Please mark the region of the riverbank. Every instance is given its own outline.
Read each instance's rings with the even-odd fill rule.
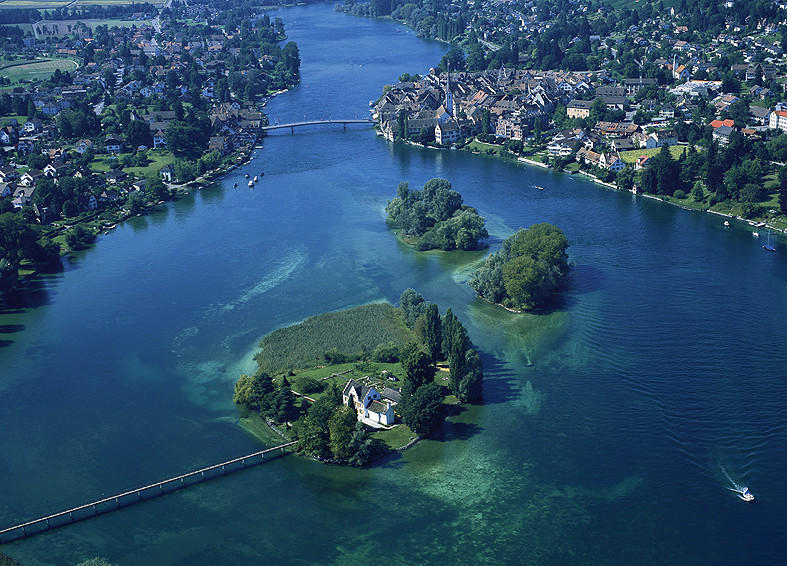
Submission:
[[[787,227],[781,228],[770,222],[768,218],[760,217],[748,219],[741,216],[708,208],[702,208],[686,206],[672,199],[632,190],[632,194],[652,199],[690,211],[704,212],[739,221],[754,227],[766,229],[779,234],[787,234]],[[547,164],[524,157],[517,157],[516,161],[532,166],[552,170],[556,172],[570,175],[575,173],[566,170],[557,171]],[[621,191],[615,184],[603,181],[593,174],[585,171],[577,171],[594,183],[616,191]],[[503,161],[511,159],[497,153],[485,154]],[[460,151],[466,151],[472,154],[481,155],[481,152],[465,150],[460,148]],[[435,149],[449,149],[441,147],[426,146]],[[411,145],[422,145],[411,142]]]

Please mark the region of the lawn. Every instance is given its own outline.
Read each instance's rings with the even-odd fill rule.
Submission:
[[[644,155],[650,157],[654,156],[660,152],[662,148],[654,148],[652,149],[643,149],[621,152],[620,156],[623,161],[628,164],[634,164],[639,157]],[[679,158],[682,153],[689,146],[677,145],[669,147],[669,149],[674,159]]]
[[[0,126],[4,126],[9,124],[11,120],[16,120],[18,125],[22,125],[26,123],[28,119],[27,116],[21,115],[7,115],[0,118]]]
[[[398,388],[401,384],[402,377],[404,373],[402,366],[398,363],[356,362],[317,367],[301,371],[296,371],[294,376],[287,378],[293,383],[293,389],[300,392],[298,386],[298,380],[309,377],[316,380],[326,388],[332,383],[342,390],[350,378],[359,381],[368,376],[370,385],[375,386],[378,390],[385,387]],[[397,377],[397,381],[393,382],[381,376],[383,371],[387,371],[391,375]],[[322,396],[323,392],[308,393],[308,396],[316,399]]]
[[[147,158],[153,161],[145,167],[130,167],[123,170],[134,174],[135,176],[145,178],[151,176],[156,176],[161,168],[169,164],[174,163],[175,159],[174,155],[170,152],[165,152],[161,150],[151,150],[147,152]]]

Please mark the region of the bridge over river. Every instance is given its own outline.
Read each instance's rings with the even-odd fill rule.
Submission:
[[[345,128],[349,124],[356,124],[373,125],[377,122],[369,118],[363,119],[355,119],[335,119],[313,120],[307,120],[283,124],[277,124],[259,127],[261,132],[266,133],[272,130],[289,128],[293,134],[294,132],[294,128],[297,127],[317,125],[340,124]]]
[[[207,480],[262,463],[266,456],[281,456],[285,449],[298,442],[294,441],[233,459],[114,495],[0,530],[0,544],[32,536],[36,534],[61,527],[75,522],[109,512],[199,483]]]

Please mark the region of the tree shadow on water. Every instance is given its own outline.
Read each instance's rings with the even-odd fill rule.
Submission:
[[[482,403],[485,405],[500,404],[505,404],[517,398],[521,383],[521,378],[507,365],[491,355],[481,354],[484,370],[483,399]]]
[[[430,438],[433,440],[441,442],[448,442],[456,440],[467,440],[482,432],[484,428],[472,423],[456,422],[446,420],[440,427]]]

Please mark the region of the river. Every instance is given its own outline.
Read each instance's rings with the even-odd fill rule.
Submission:
[[[783,561],[785,510],[787,363],[787,265],[783,252],[767,253],[741,224],[724,227],[722,219],[599,187],[583,179],[455,151],[437,151],[389,144],[362,126],[315,128],[271,134],[249,164],[213,187],[119,226],[93,247],[66,260],[62,273],[40,277],[0,322],[0,525],[8,525],[262,448],[240,425],[231,390],[240,372],[252,372],[256,342],[268,332],[318,313],[378,300],[395,301],[408,286],[461,318],[485,361],[485,403],[454,416],[436,437],[367,470],[331,467],[293,456],[0,548],[25,565],[72,565],[97,555],[124,566],[159,564],[623,564],[773,564]],[[550,221],[567,234],[574,271],[560,308],[545,315],[515,315],[475,299],[465,282],[468,266],[484,254],[421,254],[402,246],[385,226],[383,208],[401,180],[418,187],[431,177],[444,176],[487,220],[492,250],[517,228]],[[369,102],[402,73],[426,72],[447,50],[443,44],[421,40],[398,25],[334,13],[331,4],[279,9],[289,35],[301,48],[302,84],[267,105],[272,120],[367,117]],[[746,504],[728,490],[731,480],[751,487],[757,502]],[[243,174],[266,175],[248,190]]]

